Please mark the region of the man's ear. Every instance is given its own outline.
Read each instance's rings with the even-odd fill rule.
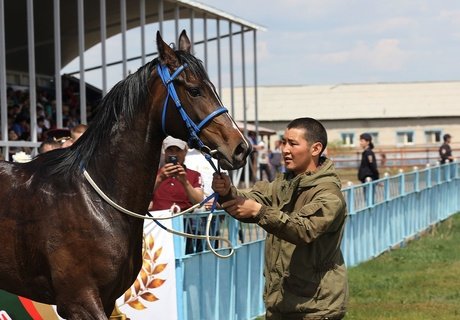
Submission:
[[[316,142],[312,145],[311,149],[313,158],[320,155],[323,148],[323,146],[321,142]]]

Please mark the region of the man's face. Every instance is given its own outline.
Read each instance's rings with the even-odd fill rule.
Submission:
[[[176,146],[171,146],[166,149],[165,150],[165,161],[167,161],[168,157],[171,156],[176,156],[178,160],[178,164],[184,165],[183,164],[185,160],[186,152],[186,150],[183,150]]]
[[[315,170],[316,166],[312,157],[315,154],[319,154],[317,150],[317,142],[311,147],[305,138],[305,129],[292,128],[290,129],[285,129],[284,138],[282,142],[282,152],[286,169],[297,174],[303,173],[309,170]]]

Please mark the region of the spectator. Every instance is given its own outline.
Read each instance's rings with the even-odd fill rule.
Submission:
[[[257,145],[258,144],[257,139],[256,133],[252,131],[248,131],[248,140],[251,144],[252,148],[252,152],[250,153],[249,158],[250,166],[249,164],[250,174],[250,180],[254,183],[256,182],[257,178],[257,160],[258,156]]]
[[[9,156],[8,160],[11,161],[13,161],[13,155],[19,152],[25,152],[26,154],[30,154],[30,148],[26,147],[10,147],[9,150]],[[12,142],[14,141],[18,141],[20,140],[18,135],[15,130],[11,129],[10,129],[8,133],[8,140]]]
[[[257,151],[258,156],[258,160],[260,179],[263,180],[264,176],[264,172],[266,175],[266,179],[271,182],[272,180],[272,172],[270,167],[268,150],[267,149],[264,142],[261,140],[255,147]]]
[[[377,167],[377,163],[375,154],[372,149],[374,148],[372,141],[372,137],[369,133],[364,133],[360,135],[360,145],[363,150],[362,154],[361,163],[358,172],[358,178],[362,183],[366,182],[367,178],[369,178],[372,180],[379,180],[379,173]]]
[[[49,127],[47,127],[45,118],[44,117],[40,117],[38,118],[37,119],[37,128],[36,126],[37,134],[37,140],[39,141],[43,141],[44,139],[45,134],[49,129]]]
[[[76,125],[78,126],[73,127],[70,131],[70,138],[63,142],[62,146],[63,148],[71,146],[72,144],[76,142],[87,129],[87,125],[81,124]]]
[[[61,148],[62,146],[62,144],[58,141],[53,138],[51,138],[46,140],[41,143],[38,149],[39,154],[42,154],[48,152],[52,150]]]
[[[30,127],[28,123],[29,119],[25,116],[21,114],[17,115],[17,116],[12,128],[16,133],[18,137],[17,141],[18,140],[28,140],[30,137]]]
[[[176,205],[183,211],[195,204],[201,202],[204,198],[201,175],[199,172],[186,168],[184,163],[187,152],[187,143],[181,140],[169,136],[163,141],[164,157],[164,166],[160,168],[156,178],[152,200],[148,210],[162,210],[169,209]],[[198,225],[188,224],[185,232],[199,234],[200,223],[200,219],[197,219]],[[190,253],[195,252],[192,239],[187,239],[186,248],[186,253]],[[198,246],[197,251],[202,251],[202,241],[197,241]]]
[[[274,175],[275,177],[278,172],[283,172],[282,163],[282,162],[282,161],[281,140],[276,140],[275,142],[275,146],[274,150],[271,150],[269,156],[272,169],[273,177]]]
[[[260,181],[251,190],[243,192],[231,186],[228,175],[215,175],[212,186],[214,190],[220,194],[222,207],[233,217],[243,222],[256,223],[268,232],[265,242],[265,265],[264,269],[265,281],[264,299],[267,320],[282,319],[341,319],[345,316],[348,297],[348,289],[346,269],[340,247],[346,219],[346,203],[341,191],[341,183],[334,168],[332,161],[321,156],[327,144],[327,134],[322,124],[313,118],[298,118],[288,124],[283,140],[283,154],[286,170],[285,175],[278,175],[273,182]]]
[[[439,153],[440,157],[441,158],[440,163],[443,164],[453,161],[454,161],[454,159],[452,155],[452,151],[450,146],[451,140],[451,136],[450,134],[446,134],[443,136],[443,140],[444,142],[439,149]]]
[[[382,152],[380,156],[381,158],[381,162],[380,166],[383,167],[387,166],[386,165],[387,157],[386,159],[386,154]]]

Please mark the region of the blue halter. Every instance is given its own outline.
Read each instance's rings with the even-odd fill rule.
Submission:
[[[163,83],[167,89],[167,95],[164,102],[162,113],[162,130],[165,135],[167,135],[166,130],[166,115],[169,99],[170,98],[174,101],[175,105],[185,124],[189,133],[189,139],[188,144],[191,146],[197,146],[200,151],[207,150],[208,152],[203,153],[206,159],[211,165],[216,172],[220,173],[220,171],[215,165],[210,154],[210,148],[205,145],[199,137],[202,128],[210,122],[216,117],[224,113],[228,112],[228,109],[223,106],[218,106],[217,109],[204,118],[199,124],[196,124],[188,115],[184,109],[179,98],[173,83],[173,81],[188,65],[183,63],[171,76],[168,67],[162,64],[158,64],[157,69],[159,75]]]

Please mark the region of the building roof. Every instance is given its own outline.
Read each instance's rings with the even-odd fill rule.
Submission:
[[[322,120],[398,118],[431,117],[441,117],[460,116],[460,80],[450,82],[427,82],[393,83],[354,84],[322,85],[276,86],[258,86],[258,121],[289,121],[295,118],[308,116]],[[254,121],[255,117],[254,96],[254,88],[247,88],[247,121]],[[235,95],[235,119],[239,120],[243,119],[242,94],[242,88],[236,88]],[[229,89],[225,89],[222,94],[223,103],[230,107]]]

